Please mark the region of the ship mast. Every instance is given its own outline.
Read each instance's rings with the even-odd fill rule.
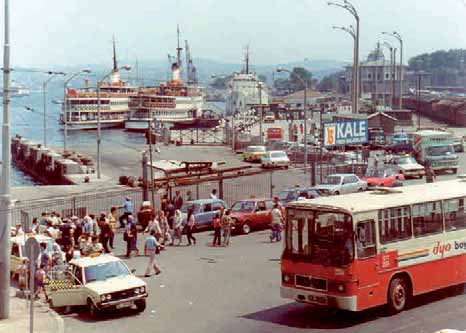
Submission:
[[[249,74],[249,64],[250,58],[249,47],[249,43],[246,47],[245,62],[245,74]]]
[[[179,23],[177,26],[177,62],[178,68],[181,68],[181,56],[182,48],[180,46],[180,34]]]
[[[190,52],[188,42],[189,41],[185,40],[185,45],[186,71],[186,76],[187,82],[188,84],[192,83],[191,71]]]
[[[116,48],[115,35],[113,35],[113,72],[117,72],[118,70],[117,60],[116,55]]]

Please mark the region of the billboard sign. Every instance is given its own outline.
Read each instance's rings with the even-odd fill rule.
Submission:
[[[353,145],[364,144],[368,142],[368,120],[352,120],[350,121],[343,121],[328,123],[324,123],[324,146],[328,147],[331,146],[336,146]]]

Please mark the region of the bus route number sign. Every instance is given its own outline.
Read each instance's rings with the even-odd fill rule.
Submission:
[[[331,146],[339,146],[360,144],[364,144],[368,142],[368,120],[354,120],[352,121],[345,121],[328,123],[324,123],[323,129],[324,131],[324,146],[328,147]]]

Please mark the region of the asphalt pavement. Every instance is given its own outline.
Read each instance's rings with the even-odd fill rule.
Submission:
[[[462,289],[450,288],[415,298],[413,304],[408,310],[393,316],[388,316],[383,307],[359,313],[354,313],[323,309],[282,299],[279,294],[280,280],[280,255],[283,244],[270,242],[268,229],[247,235],[235,236],[230,247],[212,247],[210,243],[212,239],[212,232],[196,234],[198,241],[196,246],[168,247],[158,258],[163,271],[161,275],[143,278],[148,283],[149,293],[147,309],[139,315],[125,311],[106,313],[98,320],[91,319],[84,308],[64,316],[65,332],[96,332],[100,333],[139,332],[185,332],[189,333],[220,332],[320,332],[324,330],[328,332],[431,332],[443,328],[465,329],[466,298]],[[129,267],[137,269],[136,274],[142,277],[148,260],[144,255],[126,260]],[[119,233],[115,255],[122,255],[125,248]],[[140,237],[140,250],[144,240]]]

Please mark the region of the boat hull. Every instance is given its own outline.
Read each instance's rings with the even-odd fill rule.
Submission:
[[[90,121],[86,122],[68,122],[67,125],[67,130],[69,131],[80,130],[97,130],[97,121]],[[124,124],[124,120],[120,120],[116,121],[101,121],[100,126],[101,129],[118,128],[123,128]],[[62,122],[62,128],[64,128],[64,124]]]

